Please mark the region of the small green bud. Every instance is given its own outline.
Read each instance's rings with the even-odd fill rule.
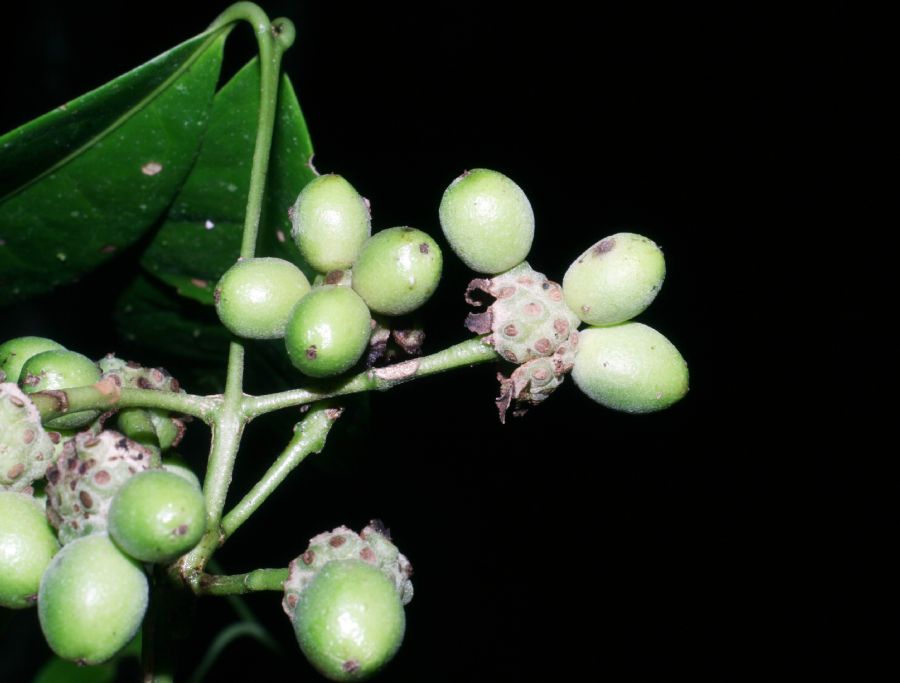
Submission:
[[[0,376],[0,382],[17,382],[20,376],[22,367],[27,360],[38,353],[51,350],[65,350],[62,345],[50,339],[33,336],[26,336],[9,340],[0,345],[0,375],[5,375],[5,380]]]
[[[47,643],[56,654],[65,659],[89,665],[105,662],[131,641],[141,624],[148,604],[148,582],[138,563],[124,555],[103,532],[82,538],[65,546],[54,558],[43,575],[38,596],[38,617]]]
[[[426,233],[410,227],[395,227],[378,232],[365,243],[353,269],[352,286],[372,311],[388,315],[401,315],[412,312],[423,305],[436,290],[442,270],[442,254],[436,242]]]
[[[50,390],[58,390],[93,385],[101,379],[101,373],[96,363],[83,355],[72,351],[60,350],[50,350],[35,355],[28,359],[22,367],[19,382],[26,394]],[[90,410],[63,415],[46,422],[45,426],[49,429],[74,429],[86,426],[100,415],[100,411]]]
[[[46,518],[43,505],[27,494],[0,490],[0,606],[15,609],[30,607],[35,604],[41,577],[53,557],[59,549],[59,544]]]
[[[173,560],[193,548],[205,532],[206,512],[203,495],[196,486],[177,474],[160,470],[149,470],[138,474],[126,481],[114,496],[109,510],[108,525],[110,535],[119,547],[132,557],[145,562],[164,562]]]
[[[567,305],[586,323],[597,326],[613,325],[629,320],[644,311],[656,297],[662,285],[665,275],[665,262],[662,252],[654,242],[640,235],[629,233],[618,233],[597,242],[570,265],[563,279],[563,288]]]
[[[313,179],[303,189],[297,199],[292,211],[292,236],[302,255],[312,267],[321,273],[350,268],[362,245],[371,233],[370,211],[366,202],[346,179],[336,174],[326,174]]]
[[[313,377],[325,377],[342,373],[354,365],[360,358],[366,348],[371,331],[371,315],[366,305],[356,292],[346,286],[326,285],[312,291],[298,303],[287,326],[285,338],[287,352],[294,366],[307,375]]]
[[[664,409],[681,399],[688,390],[688,370],[686,362],[672,343],[653,328],[637,322],[628,322],[616,326],[589,328],[581,331],[572,376],[577,386],[593,400],[609,408],[631,413],[645,413]]]
[[[535,221],[531,204],[522,189],[508,177],[496,171],[485,169],[476,169],[465,173],[453,181],[444,193],[439,210],[439,216],[444,234],[457,256],[472,269],[480,273],[499,274],[526,260],[533,241]]]
[[[226,271],[218,283],[214,294],[217,312],[221,321],[229,331],[240,337],[255,339],[275,339],[283,337],[286,324],[295,305],[311,288],[306,277],[298,267],[286,260],[268,257],[241,259]]]

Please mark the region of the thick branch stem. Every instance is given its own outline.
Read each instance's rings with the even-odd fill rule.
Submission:
[[[112,382],[102,380],[95,385],[34,393],[29,397],[38,409],[44,422],[64,414],[93,409],[106,410],[133,407],[166,409],[176,413],[194,416],[208,423],[222,399],[215,396],[204,397],[195,395],[146,389],[120,388]]]

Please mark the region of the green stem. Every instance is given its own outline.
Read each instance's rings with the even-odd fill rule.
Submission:
[[[282,569],[258,569],[245,574],[220,576],[222,575],[202,574],[194,586],[194,592],[199,595],[233,595],[264,591],[282,591],[284,582],[288,577],[289,571],[286,567]]]
[[[29,396],[41,414],[42,422],[64,414],[92,409],[107,410],[131,407],[158,408],[196,417],[209,424],[220,401],[218,397],[212,396],[208,397],[146,389],[121,389],[109,382],[101,382],[88,386],[34,393]]]
[[[469,366],[498,360],[500,355],[480,338],[474,338],[427,356],[380,368],[364,371],[338,384],[316,389],[302,388],[256,397],[244,397],[244,414],[250,419],[284,408],[311,403],[319,400],[371,390],[383,391],[409,381],[464,366]]]
[[[312,407],[302,421],[295,426],[294,435],[286,448],[262,477],[234,508],[222,519],[221,528],[224,538],[230,537],[260,506],[286,478],[309,454],[322,452],[327,436],[332,426],[342,410],[324,403]]]

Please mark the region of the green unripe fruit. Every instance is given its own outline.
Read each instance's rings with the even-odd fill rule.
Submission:
[[[308,263],[320,273],[350,268],[356,258],[363,243],[371,235],[371,223],[369,207],[366,202],[346,179],[336,174],[327,174],[315,178],[306,185],[296,200],[292,212],[292,236],[301,253]]]
[[[439,216],[444,234],[457,256],[472,269],[480,273],[497,274],[503,272],[525,260],[532,245],[535,221],[531,204],[522,189],[508,177],[496,171],[485,169],[476,169],[465,173],[453,181],[444,193],[439,210]]]
[[[205,531],[206,513],[204,499],[200,490],[178,474],[159,470],[149,470],[136,475],[127,481],[119,490],[113,499],[109,512],[108,525],[110,535],[119,547],[132,557],[145,562],[165,562],[175,559],[195,546]]]
[[[442,271],[442,254],[436,242],[424,232],[408,227],[396,227],[379,232],[366,241],[353,268],[352,286],[372,311],[388,315],[401,315],[412,312],[423,305],[436,290]]]
[[[55,446],[52,439],[43,428],[39,412],[26,394],[14,383],[0,383],[0,490],[7,489],[25,491],[37,480],[42,478],[54,460]]]
[[[35,604],[42,575],[59,548],[59,544],[46,518],[43,506],[29,495],[10,491],[0,491],[0,606],[15,609],[29,607]]]
[[[357,362],[366,348],[371,331],[371,315],[365,303],[354,290],[343,286],[327,285],[312,291],[298,303],[288,324],[285,337],[286,348],[292,364],[306,375],[313,377],[325,377],[345,372]]]
[[[571,264],[563,279],[563,288],[567,305],[586,323],[597,326],[613,325],[629,320],[644,311],[658,294],[665,276],[665,262],[662,252],[654,242],[640,235],[629,233],[619,233],[600,240]]]
[[[98,365],[82,354],[65,350],[52,350],[39,353],[28,359],[22,367],[19,383],[27,394],[50,390],[58,390],[92,385],[100,380],[101,374]],[[99,416],[100,412],[94,410],[77,412],[54,418],[44,424],[49,429],[76,429],[87,425]]]
[[[55,557],[46,570],[40,584],[38,599],[38,614],[44,636],[51,649],[62,658],[84,664],[97,664],[110,658],[131,641],[141,624],[148,604],[148,582],[138,563],[124,555],[103,532],[79,539],[65,546]]]
[[[401,644],[405,629],[405,614],[395,587],[377,568],[360,560],[337,560],[326,564],[302,595],[297,606],[293,623],[300,648],[313,666],[328,679],[335,681],[358,681],[368,678],[379,670],[395,655]]]
[[[288,261],[276,258],[261,257],[240,260],[225,272],[218,284],[214,294],[218,316],[227,329],[239,337],[255,339],[276,339],[284,336],[285,326],[295,305],[310,289],[310,284],[301,270]]]
[[[652,328],[637,322],[628,322],[616,326],[591,328],[581,331],[572,376],[578,387],[593,400],[607,407],[630,413],[645,413],[664,409],[682,398],[688,390],[688,370],[686,362],[676,348],[661,334]]]
[[[20,376],[22,367],[29,358],[42,352],[52,350],[66,350],[63,346],[52,340],[45,338],[33,336],[27,336],[9,340],[0,345],[0,376],[5,375],[5,379],[1,376],[0,382],[17,382]]]

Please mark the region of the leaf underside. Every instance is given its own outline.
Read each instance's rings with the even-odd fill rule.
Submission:
[[[21,301],[77,279],[138,239],[166,210],[191,168],[206,130],[221,63],[226,30],[199,35],[99,88],[28,123],[0,138],[0,305]]]

